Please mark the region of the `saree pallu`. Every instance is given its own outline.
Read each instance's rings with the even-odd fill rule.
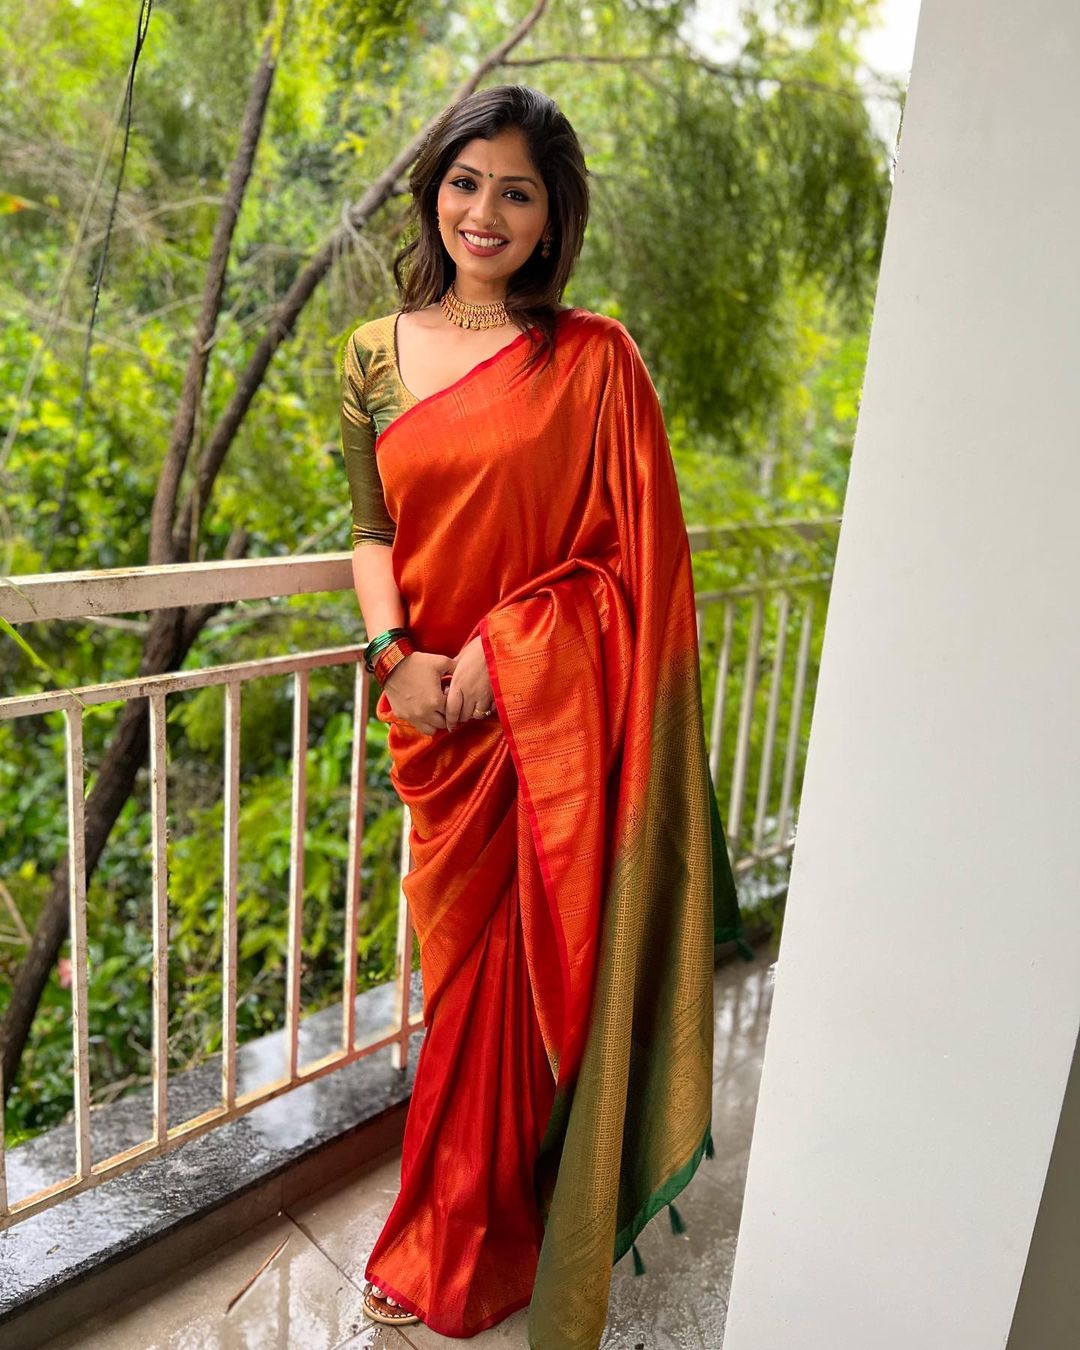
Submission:
[[[426,736],[397,718],[381,693],[375,715],[388,724],[393,783],[411,813],[410,868],[403,885],[420,946],[425,1030],[403,1141],[401,1189],[364,1272],[441,1335],[470,1336],[527,1304],[530,1350],[596,1350],[605,1326],[611,1269],[646,1223],[687,1184],[711,1142],[714,941],[742,937],[740,915],[706,756],[690,554],[675,473],[656,392],[633,338],[619,321],[576,308],[559,314],[552,360],[526,370],[529,335],[524,333],[454,384],[399,414],[375,441],[379,476],[394,521],[393,570],[417,647],[451,656],[479,635],[498,713]]]

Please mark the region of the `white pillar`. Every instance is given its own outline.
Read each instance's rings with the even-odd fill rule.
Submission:
[[[1080,547],[1077,536],[1080,470],[1080,7],[1075,0],[923,0],[830,608],[723,1350],[990,1350],[1007,1344],[1021,1288],[1058,1290],[1057,1307],[1021,1306],[1011,1350],[1068,1350],[1080,1307],[1076,1207],[1040,1206],[1080,1023]],[[1053,1169],[1074,1178],[1080,1169],[1080,1125],[1065,1115]]]

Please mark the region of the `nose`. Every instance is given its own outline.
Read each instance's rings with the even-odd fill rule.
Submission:
[[[478,193],[475,196],[474,202],[470,204],[470,218],[489,226],[493,219],[497,219],[499,203],[494,188],[490,195]]]

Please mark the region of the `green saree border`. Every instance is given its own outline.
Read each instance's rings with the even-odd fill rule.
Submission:
[[[671,1175],[644,1203],[629,1222],[615,1236],[613,1264],[618,1262],[633,1245],[637,1237],[650,1221],[686,1187],[694,1175],[704,1156],[713,1154],[710,1122],[704,1135],[688,1160]]]
[[[711,843],[713,863],[713,909],[714,945],[730,941],[736,942],[738,951],[744,960],[754,961],[754,953],[747,940],[724,830],[721,820],[715,787],[710,766],[707,771]]]
[[[733,941],[744,960],[753,961],[756,957],[747,939],[710,768],[708,774],[708,788],[711,842],[713,856],[714,944]],[[702,1138],[688,1159],[651,1194],[615,1237],[613,1264],[618,1262],[634,1244],[637,1236],[658,1213],[675,1199],[693,1178],[703,1158],[715,1156],[711,1121]]]

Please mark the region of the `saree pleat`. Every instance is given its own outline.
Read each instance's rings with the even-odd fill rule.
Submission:
[[[401,1189],[364,1273],[442,1335],[469,1336],[528,1304],[531,1350],[595,1350],[604,1330],[611,1268],[646,1222],[688,1182],[710,1142],[713,937],[741,935],[741,922],[707,762],[689,549],[673,465],[655,392],[634,341],[619,322],[579,309],[560,314],[553,359],[538,370],[525,369],[525,333],[449,388],[400,413],[374,442],[393,534],[393,570],[415,641],[422,650],[452,654],[480,636],[499,715],[426,736],[395,717],[384,694],[375,714],[388,723],[394,785],[412,812],[411,866],[403,884],[420,945],[426,1029],[403,1141]]]

